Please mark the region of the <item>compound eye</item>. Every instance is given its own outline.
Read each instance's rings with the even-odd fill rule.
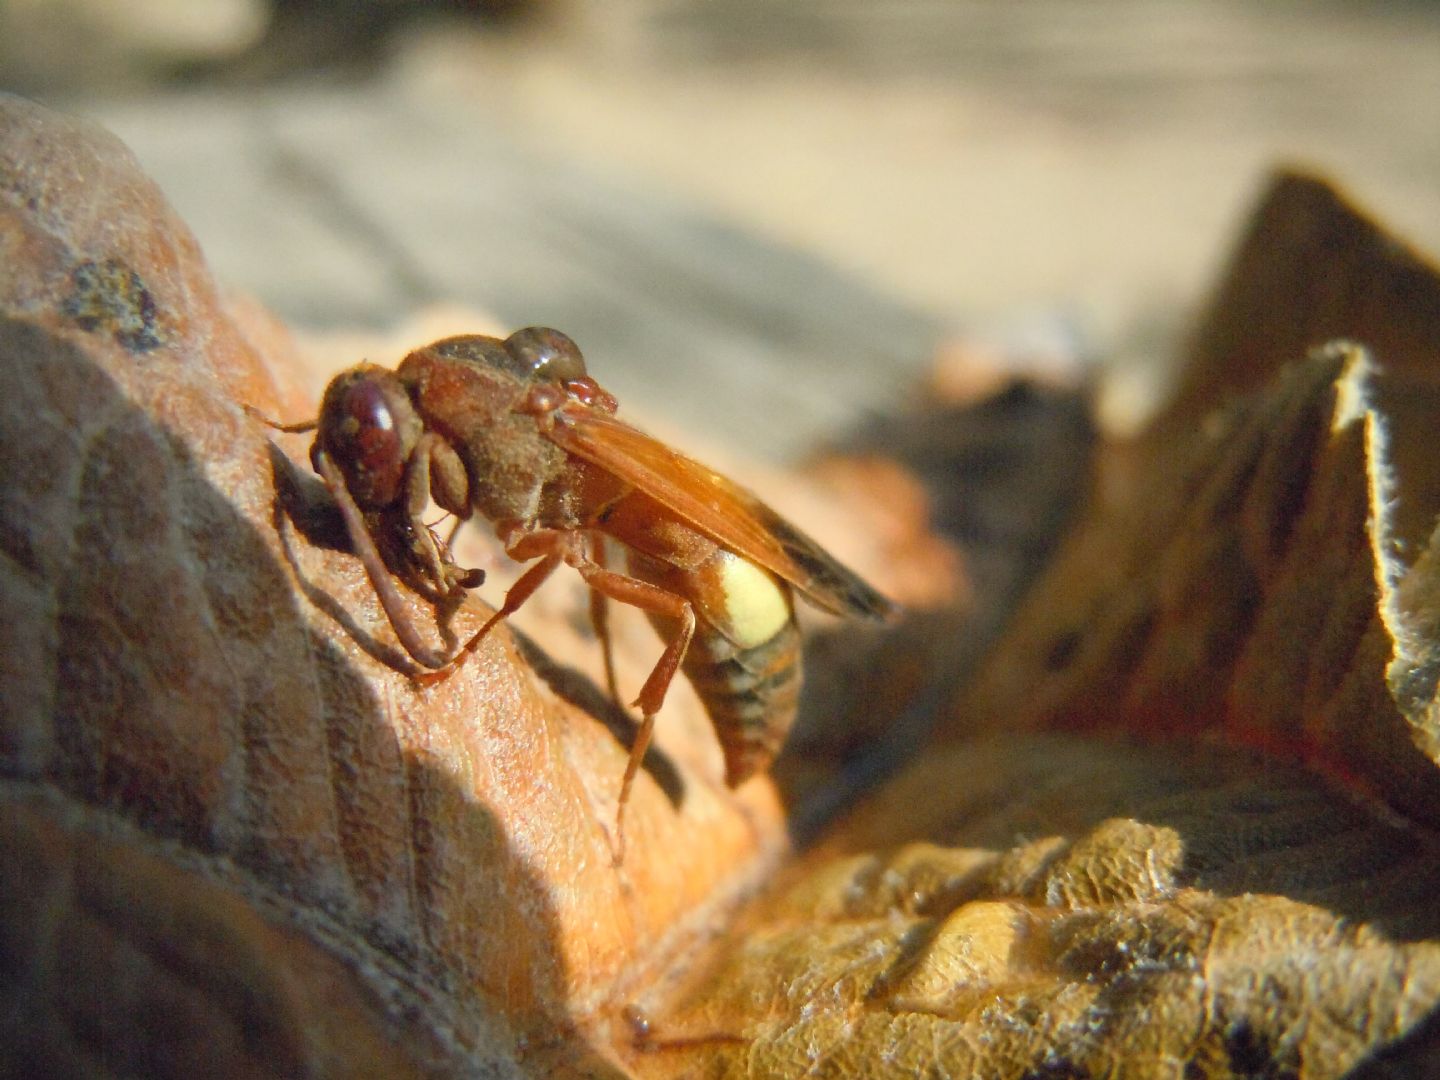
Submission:
[[[333,381],[322,404],[320,429],[317,441],[338,465],[357,504],[366,509],[379,509],[394,503],[402,494],[406,467],[417,435],[414,430],[418,425],[406,394],[387,372],[353,369]]]
[[[558,330],[542,327],[528,327],[512,334],[505,342],[506,350],[538,381],[561,383],[583,378],[587,375],[584,359],[578,347],[571,338]]]

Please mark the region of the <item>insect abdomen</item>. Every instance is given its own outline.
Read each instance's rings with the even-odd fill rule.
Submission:
[[[801,678],[800,643],[790,587],[772,573],[689,530],[660,518],[661,527],[642,531],[617,513],[606,522],[613,527],[624,522],[626,541],[643,541],[652,549],[649,555],[630,547],[625,555],[631,574],[689,600],[696,618],[695,632],[680,666],[708,712],[724,752],[727,784],[732,787],[769,766],[785,740],[797,712]],[[651,621],[664,639],[671,640],[678,630],[672,619],[651,615]],[[671,550],[662,553],[662,541],[668,542]]]
[[[744,649],[734,644],[712,627],[701,622],[681,667],[705,706],[724,752],[727,785],[733,787],[768,767],[785,740],[797,712],[801,679],[799,632],[793,619],[786,621],[770,640]]]

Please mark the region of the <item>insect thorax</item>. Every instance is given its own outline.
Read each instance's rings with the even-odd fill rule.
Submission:
[[[504,420],[475,435],[463,447],[457,447],[465,460],[471,483],[470,498],[475,510],[490,520],[537,520],[544,504],[553,500],[546,498],[546,490],[563,481],[566,453],[536,433],[533,419],[516,416]]]

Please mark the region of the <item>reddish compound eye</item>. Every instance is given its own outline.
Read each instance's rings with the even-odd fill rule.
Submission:
[[[393,414],[386,401],[383,389],[374,383],[365,382],[352,387],[347,394],[344,404],[347,415],[345,429],[354,433],[349,445],[353,448],[355,471],[367,478],[374,501],[387,504],[397,498],[404,473],[405,457]]]
[[[386,508],[402,497],[408,460],[422,428],[404,389],[389,371],[364,365],[337,376],[328,387],[321,408],[320,425],[315,447],[324,450],[342,471],[352,497],[363,510]]]

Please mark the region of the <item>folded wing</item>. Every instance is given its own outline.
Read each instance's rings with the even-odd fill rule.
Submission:
[[[609,471],[674,512],[681,520],[723,547],[768,570],[785,580],[816,606],[838,615],[884,620],[895,614],[896,606],[750,492],[720,474],[608,414],[577,405],[565,405],[550,415],[555,423],[547,435],[562,448]]]

